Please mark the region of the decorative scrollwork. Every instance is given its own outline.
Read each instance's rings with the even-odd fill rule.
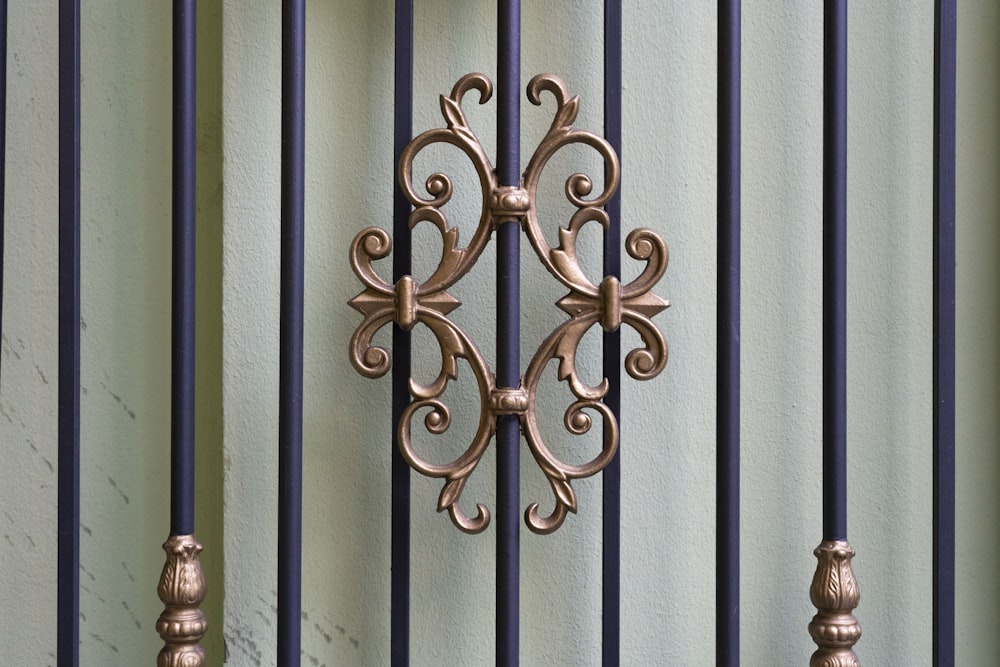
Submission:
[[[649,318],[670,305],[649,291],[665,271],[668,259],[665,242],[652,230],[636,229],[627,237],[626,248],[632,257],[647,262],[644,272],[625,287],[615,276],[606,276],[598,286],[590,282],[577,257],[577,236],[585,224],[595,221],[606,228],[611,223],[603,208],[616,191],[621,171],[613,147],[601,137],[572,127],[579,109],[579,96],[569,96],[561,80],[545,74],[534,77],[528,85],[528,99],[539,106],[543,90],[552,93],[557,105],[554,120],[531,159],[524,175],[525,189],[536,194],[541,175],[550,158],[562,147],[576,142],[594,148],[605,163],[605,185],[597,197],[586,199],[594,188],[590,176],[574,173],[565,182],[565,196],[577,209],[566,227],[558,229],[559,247],[550,248],[540,228],[534,195],[525,220],[525,230],[534,250],[547,270],[571,291],[556,304],[572,318],[558,327],[542,344],[529,365],[524,381],[529,396],[534,396],[541,373],[550,360],[559,359],[558,379],[567,381],[577,399],[566,411],[564,422],[567,431],[576,435],[588,432],[592,421],[586,410],[596,412],[604,422],[602,450],[586,465],[574,466],[560,462],[544,444],[531,409],[524,420],[524,435],[538,464],[547,477],[555,497],[555,510],[545,518],[538,513],[538,503],[531,503],[524,514],[528,527],[538,533],[550,533],[560,526],[568,513],[578,508],[570,480],[597,474],[611,461],[618,447],[618,424],[612,412],[602,401],[608,390],[607,380],[595,387],[583,383],[576,371],[576,350],[585,333],[597,323],[606,331],[616,331],[624,321],[638,330],[645,346],[626,355],[626,369],[635,379],[648,379],[660,373],[668,358],[665,339]]]
[[[495,430],[495,421],[488,407],[494,386],[493,376],[481,355],[466,334],[441,314],[429,310],[421,313],[421,320],[435,335],[439,343],[442,356],[441,372],[436,380],[428,386],[410,380],[410,392],[414,399],[402,413],[399,425],[399,445],[402,455],[413,468],[426,476],[446,479],[439,497],[438,511],[448,510],[455,525],[465,532],[479,533],[489,525],[490,513],[483,504],[477,504],[477,515],[473,517],[466,516],[459,507],[458,502],[467,480],[479,463]],[[430,463],[418,455],[413,447],[411,437],[411,421],[418,411],[428,408],[424,421],[425,429],[432,434],[443,434],[451,426],[449,409],[439,400],[446,388],[448,380],[457,378],[457,361],[459,357],[465,358],[473,369],[478,385],[482,409],[476,434],[467,450],[452,462],[442,465]]]
[[[533,155],[518,186],[499,185],[491,163],[461,109],[464,94],[477,89],[482,105],[492,96],[492,84],[483,74],[470,74],[457,81],[450,95],[439,98],[446,127],[424,132],[412,140],[400,156],[399,175],[400,187],[414,207],[409,218],[410,227],[429,221],[442,236],[442,253],[438,265],[424,282],[406,275],[392,285],[379,278],[371,262],[389,256],[393,247],[388,233],[375,227],[360,231],[351,246],[351,265],[366,289],[349,303],[365,316],[351,340],[351,361],[358,371],[368,377],[380,377],[391,368],[391,352],[372,343],[376,332],[392,321],[406,331],[421,323],[437,338],[441,353],[441,371],[427,386],[410,380],[410,394],[414,399],[402,414],[398,428],[400,453],[421,474],[445,479],[438,501],[438,511],[448,510],[453,522],[463,531],[474,533],[486,529],[490,518],[488,508],[478,503],[476,516],[465,515],[458,504],[462,491],[494,435],[497,415],[516,414],[533,455],[549,481],[555,497],[555,510],[542,517],[535,502],[524,512],[527,525],[535,532],[552,533],[578,505],[571,480],[598,474],[614,456],[618,445],[618,421],[603,400],[608,390],[607,379],[592,387],[581,380],[576,369],[576,353],[581,339],[594,324],[613,332],[625,322],[638,331],[644,345],[627,353],[624,368],[636,379],[648,379],[660,373],[667,360],[667,344],[651,318],[670,304],[650,291],[667,268],[667,246],[654,231],[639,228],[628,235],[625,247],[630,256],[647,264],[641,274],[627,285],[608,275],[597,286],[588,279],[577,258],[576,241],[580,229],[590,221],[608,227],[609,219],[603,208],[614,194],[619,180],[619,164],[612,146],[600,136],[572,128],[579,109],[579,97],[569,96],[563,83],[553,75],[536,75],[527,86],[527,97],[538,106],[543,92],[551,93],[557,105],[552,124]],[[475,265],[496,226],[505,222],[520,222],[543,266],[571,291],[556,304],[571,317],[547,337],[531,360],[520,388],[496,388],[494,376],[470,338],[446,316],[461,304],[446,291]],[[481,405],[479,427],[465,452],[449,464],[432,464],[417,454],[411,441],[412,421],[418,412],[424,412],[424,427],[432,435],[447,432],[452,418],[441,398],[450,380],[457,378],[457,359],[465,359],[476,378]],[[453,185],[446,173],[434,173],[424,181],[427,198],[416,191],[412,175],[414,157],[426,147],[439,142],[456,146],[469,158],[479,178],[483,200],[479,223],[468,245],[460,248],[458,229],[450,226],[441,208],[452,199]],[[564,425],[570,434],[588,433],[595,412],[604,424],[601,452],[583,466],[562,463],[545,445],[534,415],[535,394],[543,371],[550,360],[558,360],[558,379],[566,381],[576,399],[565,412]],[[595,149],[605,164],[604,188],[592,198],[593,179],[576,172],[565,181],[566,198],[577,208],[566,227],[559,229],[559,246],[548,246],[537,218],[536,197],[540,177],[551,156],[568,144],[581,144]]]

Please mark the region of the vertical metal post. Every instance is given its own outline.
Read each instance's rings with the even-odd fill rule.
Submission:
[[[955,299],[956,293],[955,200],[956,81],[957,9],[955,0],[936,0],[935,5],[934,123],[933,265],[933,544],[933,663],[934,667],[951,667],[955,659],[954,595],[955,591]]]
[[[819,562],[810,589],[810,597],[818,612],[808,628],[818,647],[812,658],[812,664],[857,664],[852,647],[861,634],[860,626],[852,613],[861,596],[850,564],[855,552],[847,541],[846,450],[846,195],[847,143],[847,0],[826,0],[824,15],[824,73],[823,242],[824,248],[823,291],[823,541],[814,552]]]
[[[196,222],[195,179],[195,0],[174,0],[173,77],[172,231],[173,237],[172,266],[171,495],[171,535],[191,535],[194,531],[194,515],[195,349],[195,244]]]
[[[391,578],[391,664],[395,667],[406,667],[409,663],[410,554],[410,468],[399,449],[398,428],[402,413],[410,402],[409,385],[411,366],[411,350],[410,333],[395,323],[393,329],[392,407],[392,455]],[[412,0],[396,0],[395,15],[394,114],[394,164],[398,164],[412,134],[413,4]],[[409,222],[411,207],[399,183],[395,180],[393,222],[395,250],[393,261],[393,282],[411,273],[411,236]]]
[[[739,584],[740,488],[740,316],[741,132],[741,4],[739,0],[720,0],[718,12],[718,162],[717,219],[718,232],[717,381],[717,453],[716,664],[720,666],[738,666],[740,658]]]
[[[823,453],[823,536],[825,540],[845,540],[847,535],[846,490],[846,179],[847,157],[847,83],[846,70],[847,8],[845,0],[827,0],[825,7],[824,114],[824,134],[823,241],[824,245],[823,318]]]
[[[606,667],[617,666],[620,660],[620,493],[621,457],[619,449],[602,474],[602,664]],[[605,138],[621,159],[622,33],[622,0],[605,0],[604,13],[604,114]],[[620,329],[603,333],[603,374],[608,382],[608,391],[604,400],[620,425],[621,406],[620,402],[621,336]],[[621,278],[621,184],[606,206],[610,223],[604,235],[603,274]]]
[[[196,0],[173,0],[172,221],[172,349],[171,372],[171,534],[163,546],[167,556],[158,585],[158,594],[165,607],[155,627],[165,643],[158,656],[158,664],[182,664],[196,667],[204,664],[205,654],[199,643],[208,625],[200,606],[206,594],[204,577],[199,558],[202,547],[194,537],[195,471],[195,310],[196,182],[195,178],[196,82]]]
[[[7,0],[0,0],[0,332],[2,332],[2,323],[4,260],[4,253],[5,185],[6,127],[6,73],[7,51]]]
[[[58,453],[58,561],[57,662],[62,667],[79,665],[79,617],[80,421],[80,101],[80,0],[60,0],[59,8],[59,320]]]
[[[278,599],[277,622],[278,664],[284,667],[300,665],[301,627],[301,534],[302,512],[302,439],[304,236],[304,182],[305,48],[305,0],[284,0],[282,19],[282,135],[281,186],[280,372],[279,385],[279,472]]]
[[[396,141],[399,181],[406,201],[397,200],[395,222],[397,240],[394,285],[378,277],[370,263],[392,251],[388,234],[373,226],[359,232],[350,248],[352,268],[367,287],[348,303],[366,317],[352,338],[350,357],[356,370],[367,377],[381,377],[391,368],[388,351],[372,343],[375,333],[391,321],[398,325],[394,343],[409,341],[397,331],[423,323],[439,341],[443,369],[433,386],[394,387],[396,442],[408,466],[427,476],[446,479],[438,503],[462,532],[479,533],[487,528],[492,515],[481,503],[473,518],[456,506],[466,481],[495,435],[497,457],[496,664],[506,666],[519,664],[519,455],[521,431],[555,493],[555,507],[549,516],[539,515],[537,503],[530,503],[523,514],[528,527],[537,534],[553,533],[577,507],[570,481],[600,473],[614,457],[619,439],[618,425],[620,357],[618,336],[608,336],[605,363],[610,380],[592,388],[580,380],[568,349],[574,349],[585,332],[598,323],[608,333],[626,323],[638,330],[646,346],[626,356],[625,367],[638,380],[657,376],[666,362],[666,341],[649,319],[670,304],[649,291],[667,266],[667,245],[652,230],[637,230],[627,239],[630,253],[648,264],[642,275],[624,287],[620,282],[620,204],[612,198],[621,177],[615,147],[621,136],[621,3],[608,1],[605,113],[611,142],[572,126],[580,102],[555,75],[537,75],[527,84],[527,99],[540,105],[540,92],[552,93],[557,103],[554,120],[522,174],[520,170],[520,4],[515,0],[500,0],[498,7],[498,113],[496,169],[470,127],[461,106],[463,96],[474,88],[485,103],[495,88],[481,73],[463,76],[440,105],[447,127],[424,132],[402,147],[410,132],[410,62],[412,20],[410,4],[397,3],[397,106]],[[593,423],[585,411],[599,412],[604,429],[602,454],[584,466],[561,463],[544,445],[534,413],[535,390],[548,361],[563,357],[560,374],[578,398],[567,410],[566,429],[575,435],[587,432]],[[451,417],[441,399],[459,357],[469,361],[480,395],[480,426],[466,453],[445,466],[426,461],[412,449],[411,420],[419,410],[430,409],[423,424],[431,434],[444,433]],[[520,366],[519,247],[522,226],[541,262],[572,292],[556,304],[572,318],[555,329],[536,352],[522,378]],[[485,208],[468,247],[456,248],[457,233],[440,209],[451,197],[451,182],[438,173],[424,183],[429,199],[413,189],[413,159],[424,147],[443,142],[457,147],[469,157],[480,178]],[[555,150],[575,142],[595,148],[605,161],[605,183],[597,197],[587,199],[593,184],[589,176],[578,174],[568,179],[567,198],[579,211],[560,232],[560,248],[549,248],[533,211],[540,173]],[[492,372],[471,338],[446,317],[460,303],[444,291],[469,271],[495,231],[498,239],[497,272],[496,374]],[[605,664],[618,664],[619,552],[617,476],[608,487],[605,556]],[[438,270],[421,286],[409,276],[409,225],[429,220],[441,232],[445,244]],[[574,242],[582,222],[599,221],[607,225],[605,275],[597,292],[580,270]],[[393,664],[405,662],[406,617],[397,610],[396,588],[406,591],[406,581],[395,580],[397,559],[408,561],[409,553],[399,554],[394,524],[393,565]],[[406,381],[410,350],[404,344],[405,364],[393,363],[400,381]],[[394,490],[394,505],[409,511],[408,496]],[[408,524],[399,532],[408,539]]]
[[[497,418],[497,553],[496,574],[497,608],[496,612],[497,636],[496,656],[498,665],[513,666],[519,664],[519,545],[520,513],[519,474],[520,428],[518,415],[502,415]],[[498,6],[498,143],[496,172],[500,186],[520,187],[520,0],[500,0]],[[520,233],[519,220],[515,218],[499,224],[497,235],[497,388],[518,388],[521,382],[520,361],[520,314],[519,307],[520,277],[519,273]]]

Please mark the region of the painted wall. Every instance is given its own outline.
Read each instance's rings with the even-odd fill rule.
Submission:
[[[170,244],[171,13],[168,3],[86,3],[82,17],[82,118],[81,489],[80,652],[82,665],[149,665],[162,644],[154,629],[163,606],[154,592],[165,557],[160,546],[169,535],[170,349]],[[0,665],[54,665],[56,629],[57,299],[57,45],[58,27],[55,3],[9,3],[7,162],[0,437],[3,447],[0,505],[3,509],[0,611]],[[204,608],[219,627],[222,615],[221,418],[221,91],[221,47],[221,3],[202,0],[200,4],[199,193],[198,493],[197,532],[206,549],[203,559],[213,593]],[[205,641],[211,653],[222,656],[222,634],[214,631]]]
[[[166,536],[169,426],[169,10],[150,4],[88,3],[83,26],[83,474],[81,628],[82,664],[146,664],[158,650],[156,585]],[[674,305],[657,319],[672,348],[663,376],[649,383],[625,382],[623,444],[623,664],[711,664],[714,650],[715,140],[715,12],[709,4],[642,2],[625,7],[624,225],[653,227],[670,243],[672,262],[658,291]],[[930,350],[932,5],[853,2],[850,15],[849,318],[849,518],[861,590],[859,655],[865,664],[926,664],[930,654]],[[281,17],[278,2],[202,0],[199,21],[199,536],[209,579],[209,664],[274,665]],[[813,647],[805,628],[813,612],[807,593],[820,531],[822,7],[816,3],[748,3],[744,10],[742,650],[744,664],[805,664]],[[304,665],[387,664],[389,626],[389,381],[361,379],[347,361],[347,342],[361,318],[344,303],[360,290],[345,257],[353,236],[367,225],[391,225],[392,4],[330,1],[309,4],[307,108]],[[54,664],[56,289],[56,25],[54,11],[42,4],[11,6],[8,76],[8,171],[0,440],[3,444],[0,664]],[[1000,650],[995,605],[1000,589],[993,556],[1000,545],[999,351],[992,333],[1000,324],[999,193],[1000,8],[989,2],[966,2],[959,18],[958,665],[987,665]],[[494,533],[466,537],[434,510],[440,484],[413,478],[413,664],[492,664]],[[522,538],[522,654],[525,664],[598,664],[600,481],[577,481],[580,508],[554,536]],[[496,75],[493,3],[435,1],[417,3],[414,131],[442,126],[436,98],[469,70]],[[577,127],[601,131],[601,31],[590,3],[525,3],[522,73],[556,72],[583,100]],[[561,318],[552,304],[563,293],[526,250],[523,301],[525,358]],[[492,359],[492,250],[456,292],[464,304],[454,316]],[[419,180],[439,168],[454,177],[457,194],[447,213],[467,239],[477,214],[473,179],[462,157],[444,148],[418,163]],[[558,422],[570,396],[552,373],[538,400],[555,450],[581,461],[597,440],[562,436]],[[601,172],[593,156],[580,151],[554,162],[543,184],[543,214],[552,231],[566,220],[561,181],[573,171]],[[445,461],[471,433],[470,372],[446,395],[456,420],[444,443],[421,438],[421,451]],[[525,160],[551,120],[551,100],[540,108],[522,104]],[[521,499],[551,507],[548,488],[525,451]],[[465,491],[466,502],[494,502],[491,453]],[[493,102],[480,109],[469,100],[469,118],[488,148],[494,146]],[[439,243],[429,229],[417,229],[417,275],[430,269]],[[418,334],[418,372],[432,372],[437,348]],[[597,232],[585,239],[585,252],[596,253]]]

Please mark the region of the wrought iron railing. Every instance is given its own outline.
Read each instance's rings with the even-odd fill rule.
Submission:
[[[634,230],[623,243],[630,256],[647,266],[633,282],[621,282],[619,160],[621,148],[622,3],[604,2],[604,137],[572,128],[580,102],[555,75],[536,75],[527,86],[527,99],[540,105],[547,94],[556,102],[552,125],[522,172],[520,145],[520,6],[517,0],[499,1],[496,168],[462,111],[465,94],[477,91],[485,104],[494,86],[483,74],[465,75],[440,102],[446,126],[412,137],[413,2],[396,0],[394,149],[399,167],[392,236],[376,227],[361,231],[351,250],[351,262],[365,289],[350,304],[365,316],[352,342],[351,362],[370,378],[392,371],[393,474],[391,652],[393,665],[409,662],[410,469],[444,480],[437,504],[463,532],[483,532],[494,516],[497,533],[497,665],[518,663],[520,494],[518,486],[522,435],[552,488],[555,510],[545,517],[532,502],[523,514],[528,528],[540,534],[555,531],[578,506],[572,479],[603,475],[603,665],[618,665],[620,648],[619,438],[621,366],[638,380],[655,376],[666,363],[666,341],[650,319],[668,304],[650,291],[667,266],[666,244],[651,230]],[[818,612],[808,628],[818,647],[811,664],[857,665],[853,648],[861,629],[852,612],[860,599],[847,540],[846,449],[847,0],[826,0],[824,45],[824,327],[823,530],[810,596]],[[170,529],[159,593],[165,607],[156,628],[166,643],[158,659],[160,665],[203,664],[205,583],[194,535],[194,462],[195,0],[174,0],[174,25],[172,435]],[[301,661],[302,397],[304,198],[305,1],[286,0],[283,4],[281,362],[279,434],[278,659],[283,666]],[[718,272],[717,664],[739,664],[740,252],[740,2],[720,0],[718,18]],[[78,0],[59,1],[59,268],[58,663],[65,666],[79,663],[80,412],[80,8]],[[934,141],[934,575],[934,665],[954,665],[955,520],[955,2],[935,2]],[[412,182],[412,160],[422,148],[437,141],[456,145],[470,158],[479,176],[483,205],[479,227],[464,247],[443,212],[453,190],[447,175],[433,174],[422,193]],[[478,431],[466,452],[447,466],[428,463],[412,444],[412,422],[420,413],[431,434],[448,429],[450,409],[440,400],[460,358],[472,368],[481,405]],[[586,465],[566,465],[547,448],[533,413],[539,375],[553,359],[576,397],[564,416],[570,433],[586,432],[597,415],[604,428],[601,451]],[[474,265],[495,233],[498,242],[496,371],[488,366],[474,340],[447,317],[460,303],[446,292]],[[520,345],[519,260],[522,230],[546,270],[570,292],[556,304],[569,316],[546,338],[523,370]],[[566,196],[577,210],[559,231],[559,246],[548,245],[536,209],[538,177],[552,154],[570,142],[591,146],[605,162],[604,182],[595,195],[593,178],[575,173],[566,182]],[[476,516],[465,515],[457,503],[486,448],[495,441],[498,457],[496,514],[479,504]],[[419,222],[438,228],[445,251],[432,275],[419,281],[412,274],[410,229]],[[441,351],[441,373],[428,385],[412,379],[410,329],[419,324],[433,332]],[[603,281],[592,283],[579,267],[575,235],[589,221],[604,226]],[[576,373],[577,345],[585,332],[596,325],[603,330],[603,381],[589,386]],[[0,4],[3,84],[0,88],[0,144],[6,145],[7,1]],[[618,330],[623,323],[638,329],[644,345],[621,359]],[[393,327],[391,354],[371,341],[382,326]],[[383,280],[372,262],[393,254],[392,280]],[[0,260],[3,255],[3,207],[0,201]]]

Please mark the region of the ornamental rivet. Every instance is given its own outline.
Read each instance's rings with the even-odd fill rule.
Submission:
[[[490,399],[490,407],[492,412],[497,415],[520,414],[527,413],[529,400],[527,392],[521,388],[495,388],[491,394]]]
[[[528,192],[522,188],[510,186],[498,186],[490,194],[489,207],[496,223],[514,220],[521,220],[530,208],[531,202]]]
[[[397,324],[404,330],[411,330],[416,322],[417,296],[417,291],[418,285],[412,276],[406,275],[399,280],[396,285],[396,304],[397,308],[396,317]]]
[[[601,327],[608,332],[616,331],[620,327],[622,314],[622,290],[620,281],[614,276],[606,276],[602,281],[599,288],[601,300]]]

